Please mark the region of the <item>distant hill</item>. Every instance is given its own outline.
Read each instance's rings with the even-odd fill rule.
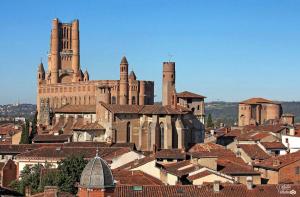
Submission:
[[[17,105],[9,104],[7,105],[0,105],[0,117],[24,117],[28,118],[33,117],[36,111],[36,105],[30,104],[19,104]]]
[[[238,121],[238,103],[236,102],[209,102],[205,104],[205,107],[206,115],[211,114],[213,119],[217,126],[221,123],[225,123],[227,125],[232,125]],[[282,104],[283,112],[284,113],[291,113],[293,114],[297,117],[295,118],[296,122],[300,122],[300,102],[279,102]]]

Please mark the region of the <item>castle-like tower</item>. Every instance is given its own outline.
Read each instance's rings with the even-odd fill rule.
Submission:
[[[162,104],[163,106],[170,105],[174,105],[175,101],[173,100],[176,93],[175,75],[175,62],[163,62],[163,71],[162,90]]]
[[[122,57],[120,65],[120,80],[91,80],[88,72],[86,71],[83,73],[80,67],[80,50],[79,27],[79,21],[75,20],[71,23],[62,23],[57,19],[52,20],[52,26],[50,44],[50,53],[48,56],[48,71],[45,72],[44,66],[41,62],[38,67],[37,76],[38,87],[37,94],[37,102],[38,120],[40,124],[49,125],[49,113],[65,105],[95,105],[99,101],[109,104],[150,105],[154,104],[154,81],[139,81],[133,71],[128,75],[129,64],[126,57]]]
[[[52,21],[52,26],[50,46],[50,53],[48,57],[48,64],[50,68],[48,73],[49,83],[54,84],[60,83],[64,83],[77,82],[83,79],[82,73],[80,69],[80,62],[79,39],[79,21],[75,20],[71,23],[61,23],[57,18]]]
[[[123,105],[128,104],[128,63],[126,57],[124,56],[121,61],[120,66],[120,104]]]

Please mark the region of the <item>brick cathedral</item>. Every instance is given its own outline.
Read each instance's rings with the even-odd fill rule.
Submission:
[[[47,139],[54,135],[62,135],[75,142],[92,141],[115,143],[134,143],[138,150],[153,151],[155,147],[160,149],[185,148],[194,143],[202,142],[204,138],[204,96],[186,91],[180,93],[176,93],[176,81],[175,62],[164,62],[162,76],[162,105],[154,104],[154,81],[138,80],[134,72],[127,73],[129,65],[126,56],[122,58],[120,64],[120,78],[116,80],[90,80],[88,71],[82,72],[80,64],[80,52],[79,21],[75,20],[71,23],[62,23],[57,19],[53,19],[52,24],[50,50],[48,57],[48,71],[46,72],[42,63],[38,66],[37,109],[38,113],[39,135],[43,135]]]

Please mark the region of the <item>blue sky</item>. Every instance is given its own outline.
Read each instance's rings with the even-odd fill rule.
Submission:
[[[52,19],[57,17],[64,22],[69,22],[76,18],[80,20],[81,58],[81,66],[83,70],[88,69],[91,79],[119,79],[119,64],[122,56],[126,55],[130,65],[130,70],[134,70],[138,79],[155,80],[156,101],[161,99],[161,81],[162,61],[169,61],[169,53],[173,56],[171,60],[176,61],[177,77],[177,91],[189,90],[207,96],[209,101],[221,100],[228,101],[238,101],[251,97],[265,97],[270,99],[291,101],[300,100],[299,86],[300,82],[300,1],[292,0],[218,0],[214,1],[190,0],[118,0],[96,1],[54,0],[49,1],[31,0],[0,0],[0,104],[13,103],[19,100],[28,103],[35,103],[36,91],[36,71],[41,57],[46,65]]]

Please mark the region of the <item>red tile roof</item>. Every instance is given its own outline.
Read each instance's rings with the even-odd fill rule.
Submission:
[[[255,167],[259,167],[269,169],[278,170],[290,164],[300,160],[300,151],[296,151],[298,152],[290,153],[288,154],[275,157],[270,157],[270,158],[263,161],[257,164],[254,164]]]
[[[58,135],[45,134],[41,135],[38,135],[33,138],[33,142],[36,143],[52,143],[50,142],[62,143],[70,141],[72,137],[72,135],[64,135],[66,134]]]
[[[191,176],[189,176],[186,178],[190,181],[193,181],[198,179],[201,178],[208,176],[215,173],[210,172],[212,171],[206,170],[195,174]]]
[[[61,108],[55,109],[54,113],[96,113],[96,106],[94,105],[73,105],[67,104],[69,105],[62,106]]]
[[[185,92],[177,93],[176,97],[177,96],[179,98],[199,98],[202,99],[207,97],[197,94],[187,91],[183,91]]]
[[[261,142],[262,145],[267,149],[287,149],[287,147],[286,147],[280,142]]]
[[[119,167],[114,170],[124,170],[124,169],[128,170],[132,169],[137,168],[146,164],[150,162],[155,161],[155,159],[154,155],[149,155],[151,156],[147,156],[143,158],[136,160],[133,161]]]
[[[117,182],[117,185],[131,185],[136,186],[157,185],[164,185],[161,181],[161,180],[155,178],[141,171],[137,171],[119,170],[113,170],[113,174],[114,178]]]
[[[276,104],[276,103],[270,100],[269,100],[262,98],[250,98],[250,99],[240,102],[240,104],[261,104],[265,103],[270,104]]]
[[[219,171],[225,174],[233,176],[236,175],[250,175],[248,174],[255,175],[260,175],[260,173],[254,170],[253,169],[251,166],[244,164],[237,163],[229,160],[227,159],[219,159],[217,163],[218,163],[218,171]]]
[[[191,161],[190,160],[186,160],[184,161],[177,162],[171,163],[161,163],[157,162],[157,165],[161,166],[165,172],[172,174],[176,176],[181,177],[198,170],[203,167],[196,164],[191,163]]]
[[[271,156],[268,154],[261,148],[256,144],[239,144],[238,147],[239,148],[241,149],[253,160],[257,159],[262,160],[270,158]]]
[[[87,148],[79,147],[65,147],[61,145],[62,146],[50,147],[43,147],[26,152],[20,154],[15,157],[18,159],[26,159],[47,160],[60,160],[65,158],[71,155],[83,155],[84,158],[89,159],[95,157],[97,148],[95,147],[85,147]],[[128,148],[116,148],[108,147],[110,148],[103,147],[99,148],[98,148],[100,156],[110,162],[112,158],[119,156],[127,152],[128,152],[132,151]]]
[[[214,192],[212,183],[207,185],[197,186],[184,185],[170,186],[144,186],[135,191],[135,187],[129,186],[116,186],[114,195],[120,197],[172,197],[176,196],[193,197],[217,197],[215,196],[222,197],[230,197],[234,196],[239,197],[239,196],[248,197],[265,197],[286,196],[284,195],[279,195],[277,185],[256,185],[253,189],[249,190],[246,185],[239,184],[221,184],[219,192]],[[291,189],[294,190],[298,193],[300,192],[300,185],[291,185]]]
[[[108,104],[101,102],[100,102],[103,107],[104,107],[111,112],[115,114],[154,114],[163,115],[168,114],[166,115],[179,114],[184,114],[187,112],[185,111],[179,110],[182,108],[175,109],[175,108],[171,106],[151,105],[126,105],[112,104]]]

